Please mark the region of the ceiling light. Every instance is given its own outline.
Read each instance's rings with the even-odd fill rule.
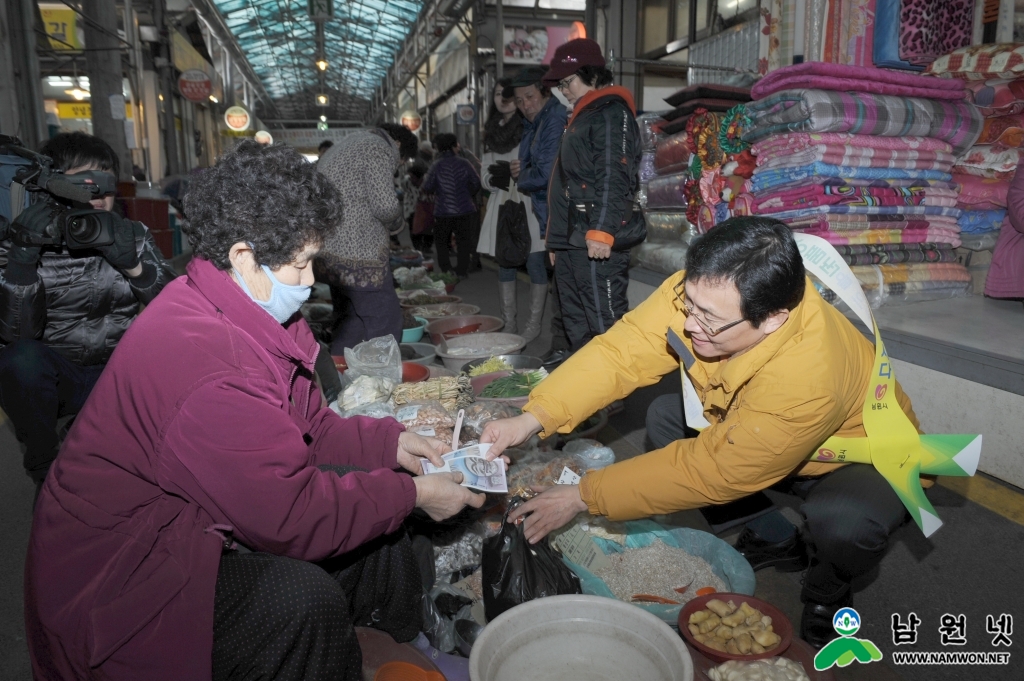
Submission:
[[[327,120],[327,119],[326,115],[321,115],[320,117],[320,121],[322,122],[326,122]]]
[[[218,103],[219,101],[215,96],[211,95],[210,94],[209,99],[212,103]]]
[[[73,81],[70,77],[52,76],[47,79],[48,84],[55,87],[70,87],[74,85]]]
[[[316,61],[316,65],[320,71],[325,71],[328,67],[328,63],[325,58],[321,58]]]
[[[85,99],[90,97],[90,93],[77,87],[70,90],[66,90],[65,93],[71,96],[76,100],[81,101]]]
[[[158,97],[159,101],[164,101],[164,96],[161,94],[159,94]]]
[[[316,94],[316,102],[318,106],[323,106],[325,107],[329,105],[329,99],[327,94]]]

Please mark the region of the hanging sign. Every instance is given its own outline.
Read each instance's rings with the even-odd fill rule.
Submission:
[[[401,125],[413,132],[419,130],[422,124],[421,116],[415,111],[410,110],[403,113],[400,120]]]
[[[875,356],[863,407],[863,420],[866,437],[854,438],[831,436],[810,455],[809,460],[832,463],[856,463],[873,465],[892,487],[926,537],[934,533],[942,524],[934,508],[925,495],[920,483],[920,475],[973,476],[978,466],[982,443],[982,435],[920,435],[897,401],[895,373],[863,290],[847,264],[832,245],[819,237],[806,234],[794,234],[805,268],[838,296],[875,335]],[[688,426],[701,430],[711,424],[703,415],[703,407],[685,369],[682,373],[684,409]]]
[[[39,11],[44,24],[50,47],[55,50],[79,50],[84,48],[84,30],[78,26],[78,16],[74,10],[64,7],[40,7]]]
[[[183,97],[190,101],[199,103],[208,101],[213,91],[212,81],[207,73],[198,69],[190,69],[181,73],[178,80],[178,87],[179,91]]]
[[[264,130],[261,130],[256,132],[254,136],[254,140],[258,143],[265,145],[272,145],[274,141],[272,136],[269,132]]]
[[[251,117],[248,111],[243,106],[232,106],[225,111],[224,120],[229,129],[236,131],[243,131],[248,130],[251,124]]]

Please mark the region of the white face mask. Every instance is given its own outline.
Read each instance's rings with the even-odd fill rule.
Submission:
[[[247,295],[279,323],[284,324],[298,311],[311,295],[311,286],[300,285],[289,285],[281,283],[267,265],[260,265],[272,283],[271,295],[268,301],[261,301],[252,294],[240,272],[235,268],[236,278]]]

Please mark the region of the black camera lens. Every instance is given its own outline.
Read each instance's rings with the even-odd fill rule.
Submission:
[[[90,244],[96,241],[100,233],[102,228],[98,221],[91,215],[79,215],[69,220],[67,227],[67,233],[70,241],[76,242],[80,244]]]

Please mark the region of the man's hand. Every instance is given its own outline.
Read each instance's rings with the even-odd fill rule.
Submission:
[[[492,460],[502,453],[506,448],[520,444],[542,430],[542,425],[530,412],[524,412],[521,416],[491,421],[485,424],[479,443],[492,445],[486,455],[487,459]]]
[[[138,276],[141,272],[140,262],[137,251],[134,229],[131,222],[111,214],[113,235],[114,239],[112,244],[97,247],[97,249],[108,262],[115,268],[125,273],[129,276]]]
[[[550,262],[552,267],[554,267],[556,262],[556,252],[554,251],[549,251],[549,256]]]
[[[569,522],[579,513],[588,510],[588,506],[582,501],[578,485],[556,485],[546,488],[533,488],[542,493],[516,508],[508,516],[509,521],[513,522],[525,516],[524,536],[530,544],[535,544],[545,537],[551,532],[560,528]]]
[[[449,450],[441,441],[431,438],[427,438],[408,431],[399,434],[398,443],[397,461],[401,467],[414,475],[418,476],[423,474],[421,462],[424,458],[439,468],[444,466],[443,455]]]
[[[474,493],[467,488],[461,486],[462,474],[456,471],[455,473],[438,473],[412,478],[417,490],[416,507],[423,509],[434,521],[442,521],[456,514],[468,505],[479,509],[485,501],[485,495],[481,493]]]
[[[588,239],[586,241],[588,252],[588,258],[603,260],[609,258],[611,254],[611,246],[602,242]]]
[[[517,181],[521,171],[521,163],[518,159],[510,161],[510,168],[512,180],[513,179]]]
[[[52,220],[55,209],[49,201],[39,201],[21,212],[10,227],[9,232],[13,245],[8,254],[10,260],[26,265],[34,265],[39,259],[41,251],[41,246],[29,244],[36,243],[47,236],[46,229]]]

